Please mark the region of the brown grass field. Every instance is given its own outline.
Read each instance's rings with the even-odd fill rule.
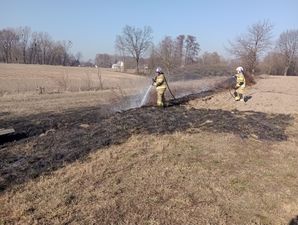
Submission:
[[[122,73],[100,68],[71,67],[40,65],[4,64],[0,64],[0,97],[1,111],[11,116],[17,115],[21,116],[44,112],[61,112],[65,110],[76,108],[89,107],[112,108],[117,110],[121,110],[138,106],[141,102],[143,96],[151,83],[151,77],[138,76],[132,74]],[[212,88],[217,83],[225,79],[225,77],[214,77],[203,80],[197,80],[183,81],[182,86],[180,81],[171,83],[172,90],[177,97],[187,94],[195,93]],[[39,94],[39,87],[45,87],[45,94]],[[151,96],[151,104],[154,97],[154,89],[150,92]],[[100,74],[103,88],[101,88],[100,81],[97,74]],[[167,99],[172,97],[167,92]]]
[[[117,88],[112,87],[102,90],[80,91],[65,90],[61,93],[48,93],[40,95],[30,91],[5,93],[0,99],[0,127],[13,127],[17,131],[13,138],[0,139],[0,224],[163,224],[222,224],[294,225],[298,223],[298,122],[298,77],[259,76],[256,84],[246,88],[247,102],[234,102],[227,90],[218,92],[210,91],[170,101],[169,107],[161,109],[151,105],[115,112],[114,109],[125,109],[135,97],[138,87],[147,88],[147,78],[126,74],[118,74],[114,82],[124,79],[131,79],[133,86],[121,81]],[[177,96],[187,93],[209,89],[224,79],[215,77],[201,80],[172,83],[171,86]],[[33,73],[28,71],[38,71],[43,66],[1,65],[1,86],[5,76],[15,77],[16,70],[27,71],[25,76],[34,77]],[[66,68],[70,75],[70,70],[79,71],[88,68]],[[66,70],[62,67],[54,67],[47,70]],[[108,70],[107,76],[117,75]],[[3,72],[4,66],[8,72]]]
[[[137,83],[143,80],[142,77],[130,74],[125,74],[113,71],[109,69],[82,67],[66,67],[60,66],[38,65],[7,64],[0,64],[0,89],[3,95],[7,94],[16,93],[36,92],[36,88],[41,87],[45,87],[47,93],[53,93],[71,91],[75,92],[88,90],[109,89],[120,87],[123,88],[132,88],[132,82]],[[101,76],[102,88],[100,84],[100,78]]]

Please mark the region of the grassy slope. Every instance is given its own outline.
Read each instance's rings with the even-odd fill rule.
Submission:
[[[291,124],[286,127],[285,133],[288,139],[284,141],[272,140],[262,140],[253,135],[243,139],[236,133],[218,132],[198,127],[194,130],[191,125],[185,130],[162,135],[141,133],[130,136],[127,141],[101,149],[92,153],[85,159],[71,163],[47,175],[43,175],[24,184],[15,186],[0,195],[0,224],[5,222],[13,224],[287,224],[298,212],[297,198],[298,194],[298,154],[297,150],[298,142],[298,116],[293,112]],[[220,98],[214,97],[208,101],[194,100],[185,107],[225,108],[227,110],[234,110],[233,103],[228,102],[217,104],[222,97],[220,93]],[[235,109],[249,112],[246,105]],[[261,103],[256,98],[255,106],[259,109]],[[275,115],[267,113],[268,118]],[[269,110],[265,103],[265,111]]]
[[[1,215],[3,221],[19,222],[17,224],[63,224],[67,223],[76,224],[206,224],[285,224],[298,209],[296,198],[298,194],[297,175],[297,163],[298,155],[294,150],[296,145],[293,140],[286,143],[262,142],[251,139],[245,139],[229,134],[217,134],[205,132],[200,132],[196,134],[186,134],[178,133],[158,137],[150,135],[133,136],[125,144],[110,147],[92,154],[85,161],[78,161],[61,169],[50,176],[41,177],[3,195],[0,200],[2,206]]]

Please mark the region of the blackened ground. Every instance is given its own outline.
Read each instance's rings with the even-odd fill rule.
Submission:
[[[227,111],[218,109],[190,108],[186,101],[196,98],[212,98],[212,91],[173,100],[169,102],[169,107],[163,108],[148,106],[110,114],[103,107],[93,108],[82,108],[58,114],[53,113],[36,115],[7,121],[2,119],[1,124],[13,126],[19,133],[23,133],[26,138],[11,142],[0,144],[0,191],[7,190],[15,184],[19,184],[38,177],[43,174],[48,173],[78,159],[83,159],[92,151],[98,150],[107,146],[124,143],[130,137],[135,134],[151,134],[156,135],[171,134],[177,132],[197,133],[203,131],[218,133],[231,133],[244,138],[250,138],[273,141],[283,141],[288,139],[284,129],[292,123],[293,119],[290,115],[278,114],[271,114],[249,111]]]
[[[289,225],[298,225],[298,216],[296,216],[296,217],[292,219],[289,223]]]

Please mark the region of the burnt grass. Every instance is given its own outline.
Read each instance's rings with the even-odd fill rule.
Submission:
[[[293,119],[290,115],[278,114],[269,114],[251,111],[232,111],[188,108],[187,101],[212,95],[212,92],[197,94],[170,101],[168,107],[160,108],[149,106],[137,108],[115,113],[110,113],[102,107],[84,108],[75,109],[61,113],[45,113],[21,118],[7,119],[0,119],[1,127],[13,127],[17,132],[12,137],[0,137],[0,193],[16,185],[20,184],[58,169],[73,161],[85,159],[91,151],[99,150],[105,147],[123,143],[133,135],[144,135],[148,134],[155,135],[169,134],[180,132],[192,134],[204,131],[218,133],[231,133],[243,138],[251,138],[269,141],[284,141],[288,139],[284,129],[291,124]]]

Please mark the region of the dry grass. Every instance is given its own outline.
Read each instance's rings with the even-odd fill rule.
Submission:
[[[15,117],[23,117],[27,115],[46,113],[50,112],[55,113],[59,112],[62,113],[67,110],[82,107],[80,108],[96,107],[100,109],[102,107],[108,108],[112,108],[116,105],[119,106],[124,103],[122,102],[125,97],[132,96],[135,94],[135,89],[118,89],[116,88],[114,89],[98,91],[74,92],[68,92],[56,94],[34,95],[25,93],[20,95],[7,95],[0,98],[0,120],[8,117],[14,118]],[[121,94],[126,94],[125,96]]]
[[[2,207],[0,215],[3,222],[18,224],[286,224],[297,213],[298,209],[296,198],[298,194],[297,177],[297,162],[298,157],[294,142],[287,143],[261,142],[251,139],[244,140],[236,136],[228,134],[216,134],[205,132],[188,135],[180,133],[160,136],[150,135],[133,136],[123,144],[118,146],[113,146],[91,154],[86,160],[76,162],[63,168],[49,176],[43,176],[9,192],[5,193],[0,199]]]
[[[13,124],[17,131],[24,130],[28,136],[15,142],[0,144],[0,224],[149,224],[218,224],[227,225],[234,224],[275,225],[288,224],[298,213],[297,197],[298,193],[298,117],[295,103],[297,87],[295,78],[290,82],[267,77],[249,90],[264,94],[256,94],[244,105],[237,104],[229,97],[227,92],[209,96],[163,109],[152,107],[145,107],[111,114],[105,112],[106,106],[124,100],[129,104],[129,98],[137,89],[116,86],[110,90],[72,93],[37,95],[27,94],[1,96],[0,123],[6,127]],[[203,88],[214,83],[202,81],[190,81],[181,87],[181,83],[173,83],[173,88],[176,93]],[[123,74],[114,79],[121,80]],[[20,68],[16,64],[14,69]]]
[[[135,105],[137,101],[141,101],[134,96],[141,94],[141,89],[148,85],[148,79],[144,77],[111,71],[107,69],[96,68],[66,67],[59,66],[37,65],[5,64],[0,64],[0,117],[7,116],[11,117],[50,112],[61,112],[71,109],[81,107],[95,107],[110,106],[111,109],[125,109]],[[44,88],[44,94],[40,94],[40,88]]]
[[[101,69],[99,74],[98,68],[76,67],[51,66],[47,65],[35,65],[13,64],[0,64],[0,90],[2,95],[16,93],[21,94],[25,92],[36,92],[36,88],[41,87],[45,87],[46,92],[50,93],[55,92],[73,91],[96,90],[104,88],[105,89],[109,89],[114,88],[120,85],[123,88],[129,88],[133,87],[132,83],[136,84],[140,84],[144,83],[144,77],[111,71],[108,69]],[[102,75],[100,78],[98,74]]]
[[[256,85],[250,87],[246,87],[245,92],[245,96],[249,99],[245,104],[240,102],[238,104],[234,102],[229,92],[227,91],[218,94],[214,96],[207,101],[196,101],[190,102],[190,105],[195,108],[223,109],[226,110],[254,111],[267,113],[269,114],[273,113],[288,114],[297,114],[298,110],[298,91],[297,87],[298,83],[298,77],[270,76],[263,75],[259,77]]]
[[[50,112],[62,112],[69,109],[81,107],[94,107],[109,106],[113,110],[121,110],[139,106],[146,91],[151,82],[151,78],[116,72],[105,69],[55,66],[41,65],[0,64],[0,116],[6,115],[11,117]],[[215,77],[197,80],[183,80],[172,82],[170,76],[168,76],[170,86],[175,96],[178,97],[211,89],[218,83],[226,79],[226,77]],[[156,104],[155,90],[152,88],[150,100],[145,104]],[[45,93],[41,95],[39,93],[40,89],[35,88],[40,87],[45,88]],[[172,97],[167,90],[166,97],[169,101]]]

